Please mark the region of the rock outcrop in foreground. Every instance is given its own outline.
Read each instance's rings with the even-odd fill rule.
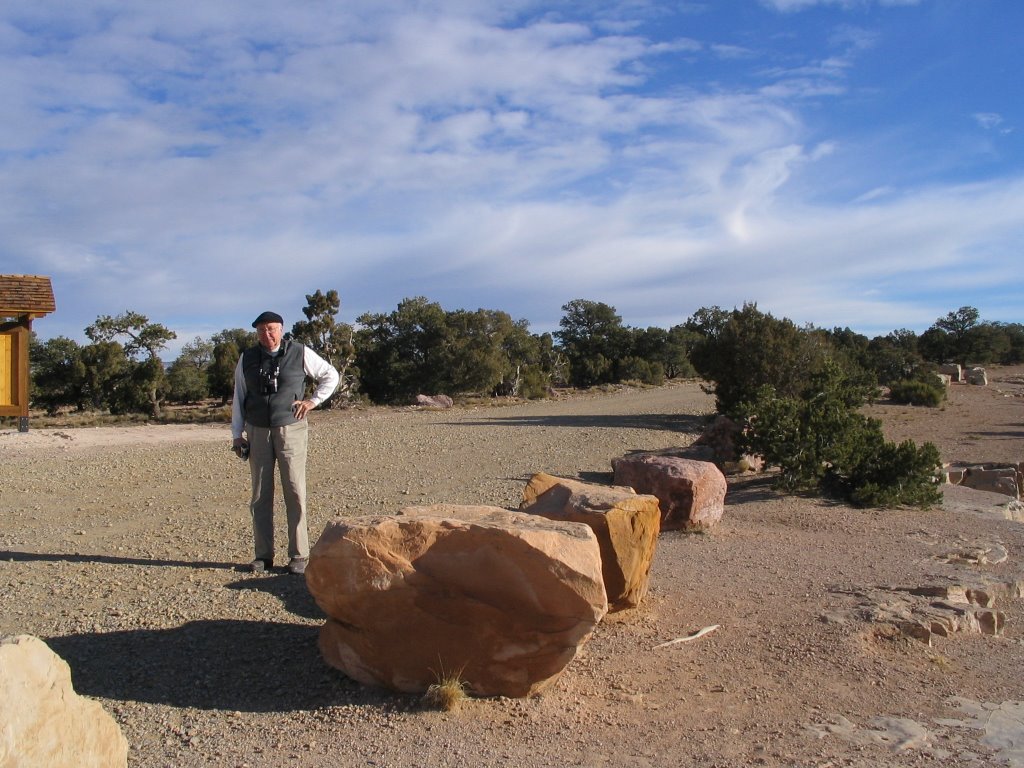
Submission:
[[[403,509],[398,516],[373,516],[339,520],[329,524],[311,552],[306,578],[311,594],[329,617],[320,634],[320,649],[326,661],[360,683],[419,693],[448,675],[458,677],[475,695],[520,697],[535,694],[554,681],[608,611],[598,542],[590,527],[486,506],[436,505]]]
[[[546,473],[536,473],[524,489],[521,511],[555,520],[586,523],[597,537],[601,552],[602,570],[610,612],[637,607],[648,590],[649,575],[660,527],[660,511],[658,499],[654,496],[637,494],[632,488],[592,484],[553,476]]]
[[[1008,463],[987,462],[970,464],[958,462],[944,465],[942,472],[943,478],[946,483],[967,487],[977,490],[1003,494],[1019,501],[1024,496],[1024,462]]]
[[[113,768],[127,765],[128,744],[116,722],[98,703],[78,696],[73,690],[70,667],[40,639],[29,635],[0,638],[0,766],[26,768]]]

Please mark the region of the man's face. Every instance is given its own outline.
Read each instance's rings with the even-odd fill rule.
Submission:
[[[271,351],[275,349],[280,345],[283,334],[283,327],[281,323],[272,322],[257,324],[256,331],[260,345],[266,350]]]

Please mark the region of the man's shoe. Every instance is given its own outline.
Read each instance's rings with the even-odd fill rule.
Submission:
[[[273,565],[273,559],[267,559],[257,558],[252,561],[249,568],[252,573],[264,573],[264,572],[272,569]]]
[[[288,569],[289,573],[299,575],[304,574],[308,560],[307,558],[294,558],[289,561]]]

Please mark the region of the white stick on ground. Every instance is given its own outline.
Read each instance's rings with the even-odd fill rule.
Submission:
[[[653,650],[673,645],[692,641],[696,640],[718,629],[721,625],[712,625],[703,628],[696,632],[688,636],[679,638],[654,646]]]

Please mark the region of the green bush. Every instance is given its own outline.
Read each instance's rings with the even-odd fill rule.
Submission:
[[[550,385],[550,376],[538,367],[532,366],[526,366],[523,371],[519,391],[519,396],[526,399],[545,399],[548,395],[548,389]]]
[[[940,462],[937,449],[929,442],[920,447],[909,441],[896,445],[885,440],[879,422],[859,413],[856,393],[859,388],[837,365],[828,364],[821,373],[813,377],[800,397],[780,396],[771,385],[762,386],[754,400],[742,403],[736,410],[746,428],[740,442],[740,450],[762,456],[767,465],[780,468],[777,486],[786,491],[815,491],[846,500],[856,505],[889,507],[901,505],[930,506],[940,499],[935,472]]]
[[[201,401],[209,395],[209,378],[206,371],[179,358],[169,368],[167,372],[167,399],[176,403],[193,403]]]
[[[623,359],[619,365],[619,381],[637,381],[648,385],[659,386],[665,383],[664,365],[657,361],[651,362],[641,357],[631,356]]]
[[[905,379],[890,385],[890,397],[896,403],[935,407],[939,406],[946,397],[945,387],[937,381],[934,385],[926,381]]]
[[[901,443],[883,442],[877,449],[866,454],[849,480],[850,500],[858,506],[887,507],[906,505],[927,508],[939,502],[942,497],[936,479],[936,469],[941,462],[937,448],[929,442],[919,446],[908,440]]]

